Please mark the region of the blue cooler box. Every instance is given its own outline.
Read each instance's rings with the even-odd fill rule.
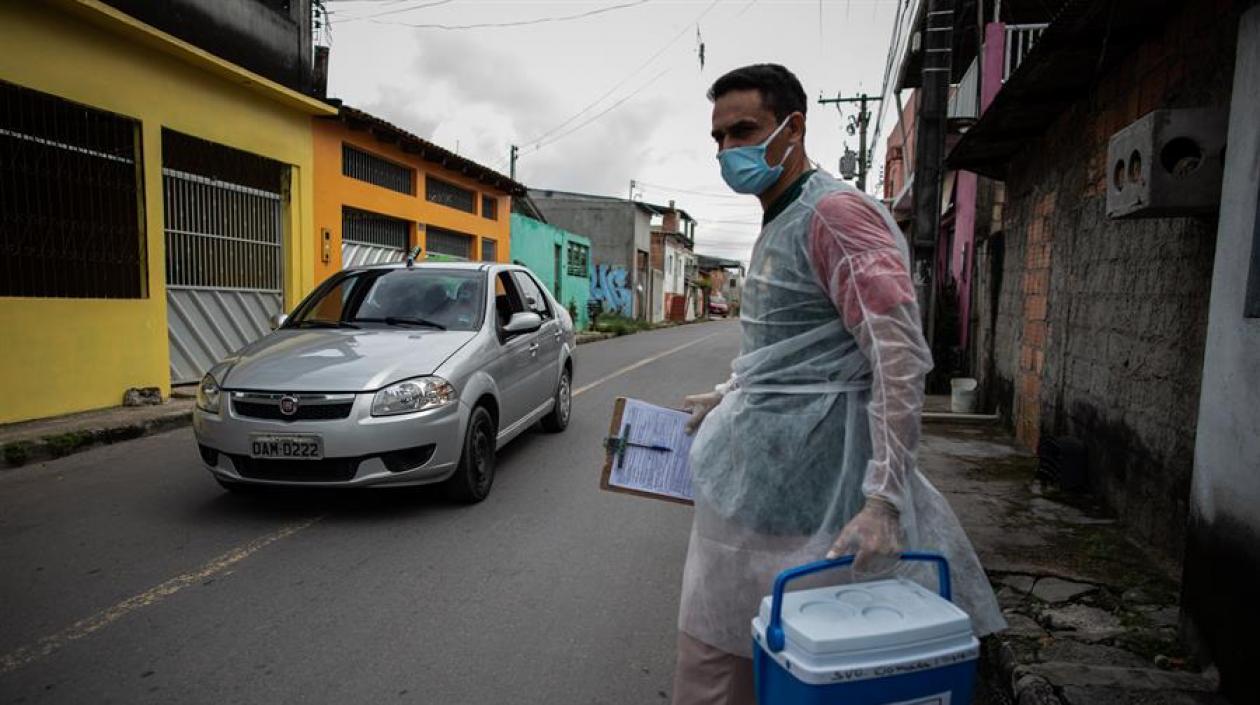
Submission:
[[[949,565],[937,554],[903,553],[901,559],[937,563],[940,595],[910,580],[899,578],[783,593],[788,580],[853,563],[853,556],[818,562],[785,571],[777,577],[773,594],[763,599],[758,616],[752,621],[756,686],[758,705],[968,705],[972,702],[979,643],[972,630],[969,616],[950,601]]]

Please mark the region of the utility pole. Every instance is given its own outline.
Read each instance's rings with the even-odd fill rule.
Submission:
[[[850,135],[856,131],[859,135],[859,147],[856,185],[859,190],[865,192],[866,188],[866,179],[869,168],[869,151],[867,145],[868,129],[871,115],[868,109],[868,103],[879,102],[882,98],[873,98],[864,93],[854,97],[846,98],[840,96],[830,99],[819,98],[818,103],[826,104],[859,103],[859,114],[852,119],[848,129]]]
[[[516,179],[516,166],[519,149],[517,145],[510,145],[510,178],[515,181]]]
[[[936,303],[938,284],[935,280],[935,252],[939,234],[948,98],[952,66],[952,45],[955,7],[954,0],[928,0],[923,43],[922,76],[917,118],[913,194],[914,218],[911,237],[914,274],[925,280],[928,298],[926,332],[929,345],[935,342]]]

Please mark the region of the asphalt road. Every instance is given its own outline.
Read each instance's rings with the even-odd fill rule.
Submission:
[[[529,432],[501,451],[495,487],[487,501],[472,507],[450,505],[432,491],[303,492],[257,498],[226,495],[199,465],[190,429],[166,433],[0,474],[0,703],[665,703],[671,686],[678,591],[692,512],[687,507],[598,491],[598,476],[612,403],[621,394],[668,405],[725,379],[739,342],[736,323],[716,322],[657,331],[581,346],[577,354],[573,421],[563,435]]]

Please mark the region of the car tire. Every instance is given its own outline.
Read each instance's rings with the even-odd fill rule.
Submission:
[[[463,503],[472,504],[484,500],[489,494],[494,478],[496,427],[493,417],[484,406],[477,406],[471,414],[459,462],[455,473],[444,482],[444,490],[450,498]]]
[[[572,407],[572,376],[567,366],[562,369],[556,393],[553,409],[543,418],[541,423],[544,430],[553,433],[563,432],[567,427],[570,419]]]

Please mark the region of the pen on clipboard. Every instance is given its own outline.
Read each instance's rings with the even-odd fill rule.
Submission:
[[[620,437],[611,437],[606,440],[606,448],[617,455],[617,467],[619,468],[623,465],[626,449],[631,447],[644,449],[659,452],[673,452],[673,449],[667,446],[656,444],[646,444],[629,441],[629,437],[631,428],[630,424],[626,424]]]

